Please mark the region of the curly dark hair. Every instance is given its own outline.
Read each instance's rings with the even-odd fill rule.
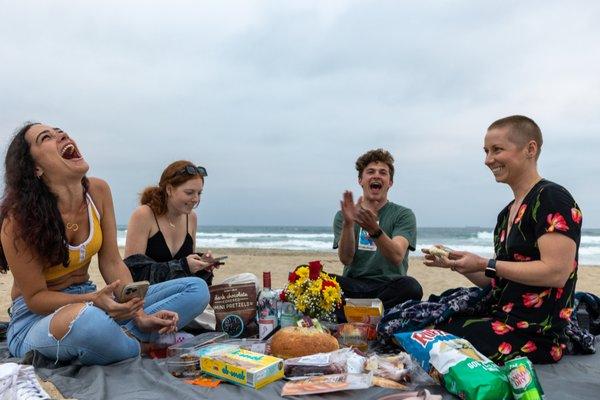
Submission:
[[[358,172],[358,177],[361,178],[363,172],[367,165],[373,162],[380,162],[384,163],[389,167],[390,177],[391,181],[393,181],[394,173],[394,159],[392,155],[386,150],[379,148],[380,149],[371,150],[365,153],[358,158],[356,162],[355,167]]]
[[[31,155],[29,143],[25,140],[25,135],[30,128],[38,123],[29,122],[17,130],[7,149],[5,161],[5,183],[4,192],[0,205],[0,228],[6,218],[11,218],[14,222],[16,235],[13,239],[13,244],[16,248],[16,242],[20,241],[29,245],[34,255],[46,267],[63,264],[66,268],[69,262],[69,257],[66,232],[64,223],[58,207],[57,197],[44,182],[35,176],[35,164]],[[0,246],[0,268],[4,273],[9,267],[2,246]],[[82,189],[84,193],[84,199],[89,187],[89,182],[85,175],[82,179]]]
[[[180,160],[170,163],[163,171],[158,186],[153,186],[145,188],[140,197],[140,205],[148,205],[156,215],[164,215],[167,211],[167,195],[166,188],[168,184],[177,187],[192,179],[195,179],[199,177],[204,181],[204,177],[200,175],[191,175],[178,173],[184,168],[189,166],[196,167],[192,162],[185,160]]]

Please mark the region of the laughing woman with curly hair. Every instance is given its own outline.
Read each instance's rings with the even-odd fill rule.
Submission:
[[[143,345],[156,339],[158,334],[172,332],[186,324],[202,311],[208,302],[208,291],[205,282],[197,278],[185,278],[150,286],[145,299],[135,298],[123,303],[116,302],[115,295],[133,279],[118,253],[114,210],[110,190],[105,180],[85,177],[89,167],[74,141],[61,129],[38,123],[29,123],[18,130],[7,149],[5,164],[5,190],[0,208],[1,242],[0,262],[5,269],[9,268],[14,276],[10,324],[7,332],[8,346],[12,355],[21,357],[33,349],[52,359],[67,361],[77,359],[84,364],[108,364],[139,355]],[[89,278],[90,259],[97,253],[99,269],[107,285],[99,291]]]

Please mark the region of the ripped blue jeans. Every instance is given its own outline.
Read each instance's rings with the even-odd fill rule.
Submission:
[[[138,330],[133,320],[115,321],[101,309],[87,303],[71,323],[67,332],[62,339],[58,340],[50,333],[49,326],[54,314],[46,315],[35,314],[28,309],[23,297],[20,296],[13,301],[11,308],[11,318],[7,334],[8,348],[13,356],[22,357],[31,350],[37,350],[46,357],[58,361],[68,361],[78,359],[83,365],[105,365],[140,355],[140,342],[152,342],[159,336],[155,333],[146,333]],[[194,277],[171,280],[150,286],[145,299],[144,311],[149,315],[160,310],[170,310],[178,313],[179,317],[178,328],[182,328],[205,309],[210,299],[208,288],[204,280]],[[74,285],[62,290],[63,293],[74,294],[84,294],[96,291],[96,285],[89,281],[84,283]],[[124,332],[125,331],[136,337],[138,341]]]

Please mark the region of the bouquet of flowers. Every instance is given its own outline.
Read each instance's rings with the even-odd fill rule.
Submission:
[[[287,285],[281,294],[281,300],[290,302],[295,306],[296,310],[312,318],[330,320],[335,309],[341,305],[342,293],[338,282],[328,274],[322,271],[323,266],[320,261],[312,261],[307,265],[301,265],[295,268],[294,272],[290,272]]]

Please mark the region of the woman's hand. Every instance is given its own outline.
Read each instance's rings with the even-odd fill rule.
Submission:
[[[139,310],[143,310],[144,300],[139,298],[134,298],[124,303],[118,303],[115,299],[115,292],[120,286],[120,280],[116,280],[99,291],[95,293],[94,297],[92,301],[95,306],[103,310],[111,317],[116,320],[125,320],[133,318]]]
[[[153,332],[158,331],[159,334],[165,334],[172,333],[177,331],[177,324],[179,319],[177,313],[169,310],[162,310],[150,315],[146,314],[143,310],[140,310],[135,317],[136,326],[143,332]]]
[[[190,271],[194,274],[201,270],[205,270],[212,271],[215,267],[216,262],[213,258],[211,253],[207,252],[201,256],[195,253],[190,254],[186,258]]]
[[[454,250],[450,251],[448,256],[434,256],[429,253],[428,249],[422,249],[422,252],[425,253],[425,259],[424,264],[429,267],[448,268],[464,275],[470,273],[484,271],[487,264],[487,259],[484,258],[470,252],[458,251]]]

